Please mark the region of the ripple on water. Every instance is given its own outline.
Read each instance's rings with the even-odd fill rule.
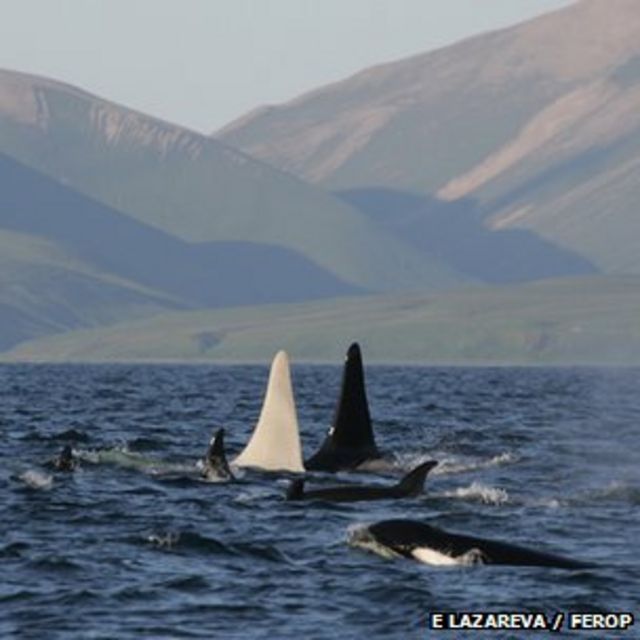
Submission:
[[[288,479],[246,471],[237,483],[209,484],[197,481],[198,466],[215,424],[225,425],[230,458],[243,447],[257,416],[267,374],[267,367],[112,366],[105,367],[39,366],[0,367],[8,383],[0,386],[0,424],[8,435],[0,440],[0,453],[6,469],[0,479],[0,554],[5,572],[0,585],[0,635],[9,638],[199,638],[332,638],[390,638],[425,637],[430,610],[529,610],[533,606],[551,610],[635,610],[640,599],[640,574],[634,536],[640,525],[637,450],[640,371],[555,370],[367,367],[368,392],[378,445],[395,460],[393,469],[361,475],[318,476],[318,482],[387,482],[430,458],[441,462],[428,477],[425,494],[417,499],[341,505],[318,502],[293,505],[284,500]],[[449,530],[508,541],[598,563],[598,569],[583,571],[488,567],[439,570],[403,559],[386,559],[351,547],[345,538],[350,526],[392,518],[412,518]],[[337,367],[293,367],[304,449],[307,456],[323,438],[332,413],[341,373]],[[75,474],[49,473],[44,464],[68,441],[81,457],[81,469]]]

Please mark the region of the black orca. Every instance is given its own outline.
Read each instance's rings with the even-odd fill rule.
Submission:
[[[207,451],[203,461],[203,467],[201,472],[201,476],[210,480],[223,480],[227,479],[231,480],[235,479],[227,461],[224,446],[224,429],[220,428],[211,440]]]
[[[422,492],[427,474],[438,464],[434,459],[420,465],[407,474],[399,483],[390,487],[382,487],[355,485],[336,486],[306,491],[304,489],[304,479],[294,479],[291,483],[286,496],[287,500],[322,500],[336,502],[349,502],[395,498],[400,498],[417,496]]]
[[[352,537],[353,544],[391,555],[399,555],[433,565],[457,565],[490,564],[552,567],[570,569],[588,568],[595,566],[556,555],[537,551],[507,543],[470,536],[451,533],[423,523],[409,520],[389,520],[376,523],[354,533]]]
[[[72,447],[69,445],[65,445],[59,455],[52,460],[51,465],[55,470],[69,472],[74,470],[77,465],[77,460],[73,453]]]
[[[305,469],[310,470],[335,471],[343,469],[354,469],[366,461],[381,457],[375,442],[366,394],[363,367],[360,349],[358,343],[353,343],[348,350],[344,367],[341,389],[332,424],[326,437],[318,451],[305,462]]]

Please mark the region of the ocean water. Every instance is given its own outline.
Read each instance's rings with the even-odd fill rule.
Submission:
[[[640,599],[640,369],[576,369],[366,367],[368,393],[378,444],[395,463],[386,474],[318,474],[308,481],[309,486],[356,481],[389,485],[418,463],[432,457],[440,461],[419,498],[354,504],[288,503],[283,499],[290,478],[247,471],[234,483],[207,483],[196,480],[198,463],[215,428],[225,426],[229,458],[243,447],[257,418],[268,372],[266,366],[74,366],[17,365],[0,368],[0,638],[76,639],[101,638],[370,638],[549,637],[543,632],[439,632],[428,629],[432,611],[595,612],[628,611],[638,614]],[[389,518],[412,518],[453,531],[507,541],[598,564],[597,568],[575,571],[534,567],[433,567],[404,559],[387,559],[349,545],[349,534],[361,525]],[[333,412],[341,375],[339,367],[294,366],[292,371],[305,454],[311,454],[323,438]],[[69,442],[82,461],[75,473],[54,473],[44,465]],[[639,622],[626,632],[562,630],[560,637],[640,638]]]

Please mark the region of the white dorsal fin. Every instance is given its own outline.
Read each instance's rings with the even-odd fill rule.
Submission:
[[[254,467],[272,471],[281,471],[304,472],[296,409],[291,382],[288,356],[285,351],[279,351],[272,362],[267,389],[258,422],[247,445],[233,463],[238,466]]]

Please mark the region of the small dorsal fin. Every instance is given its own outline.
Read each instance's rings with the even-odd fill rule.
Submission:
[[[430,460],[421,464],[404,476],[402,480],[398,483],[396,488],[405,496],[414,496],[420,494],[423,490],[426,477],[431,470],[439,463],[434,460]]]
[[[216,474],[219,478],[226,478],[235,479],[230,469],[227,460],[224,445],[224,428],[220,428],[210,442],[205,461],[205,475],[209,472]]]
[[[285,351],[278,351],[272,363],[267,388],[259,419],[252,435],[244,449],[234,461],[236,466],[260,468],[271,471],[281,471],[304,472],[296,409],[291,382],[288,356]]]
[[[74,456],[72,446],[67,444],[63,448],[58,456],[53,461],[53,467],[60,471],[72,471],[75,469],[77,462]]]
[[[368,407],[360,346],[354,342],[348,349],[344,367],[341,390],[330,430],[319,450],[305,463],[308,470],[318,469],[331,470],[354,467],[368,459],[379,457],[379,452],[376,445]]]

